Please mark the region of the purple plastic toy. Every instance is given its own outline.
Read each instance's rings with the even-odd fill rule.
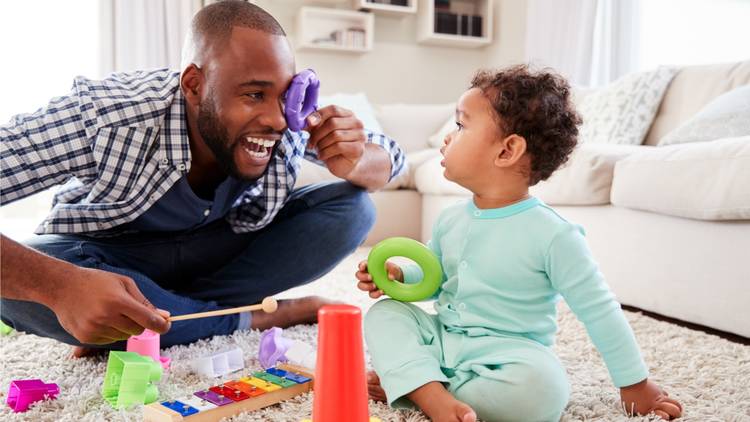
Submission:
[[[54,399],[60,392],[58,385],[54,383],[46,384],[41,379],[35,379],[31,380],[15,380],[11,382],[6,403],[15,412],[26,412],[32,403],[46,399]]]
[[[286,362],[287,360],[285,354],[294,341],[282,337],[283,330],[278,327],[272,327],[262,333],[258,356],[261,366],[265,369],[273,367],[279,362]]]
[[[311,69],[306,69],[295,75],[286,94],[285,105],[285,116],[289,129],[295,132],[301,131],[305,126],[305,118],[317,109],[317,105],[320,83],[315,72]]]

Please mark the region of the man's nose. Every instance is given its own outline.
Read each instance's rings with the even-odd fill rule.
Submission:
[[[270,102],[261,115],[260,122],[265,126],[272,128],[276,132],[283,132],[287,127],[287,123],[283,111],[281,102]]]

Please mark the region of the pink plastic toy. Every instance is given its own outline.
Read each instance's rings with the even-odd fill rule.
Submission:
[[[6,403],[15,412],[26,412],[32,403],[46,399],[54,399],[59,393],[59,389],[58,385],[54,383],[46,384],[40,379],[35,379],[31,380],[15,380],[11,382]]]
[[[127,351],[137,353],[141,355],[150,357],[160,364],[164,369],[168,369],[171,360],[170,358],[159,355],[160,347],[160,335],[157,333],[147,329],[140,335],[130,337],[127,342]]]

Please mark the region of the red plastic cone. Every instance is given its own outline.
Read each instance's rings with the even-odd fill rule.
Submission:
[[[368,401],[362,334],[361,330],[362,314],[358,307],[349,305],[328,305],[321,308],[318,313],[319,330],[318,335],[318,348],[314,387],[313,422],[369,422]]]

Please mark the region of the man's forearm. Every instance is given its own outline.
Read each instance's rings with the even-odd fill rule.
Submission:
[[[346,178],[346,180],[369,191],[374,191],[380,189],[388,183],[391,172],[391,160],[389,154],[379,145],[369,143],[365,145],[365,151],[358,164]]]
[[[43,254],[25,246],[3,235],[0,235],[0,297],[4,298],[37,302],[49,306],[54,295],[52,286],[53,280],[63,279],[77,268],[72,264]]]

